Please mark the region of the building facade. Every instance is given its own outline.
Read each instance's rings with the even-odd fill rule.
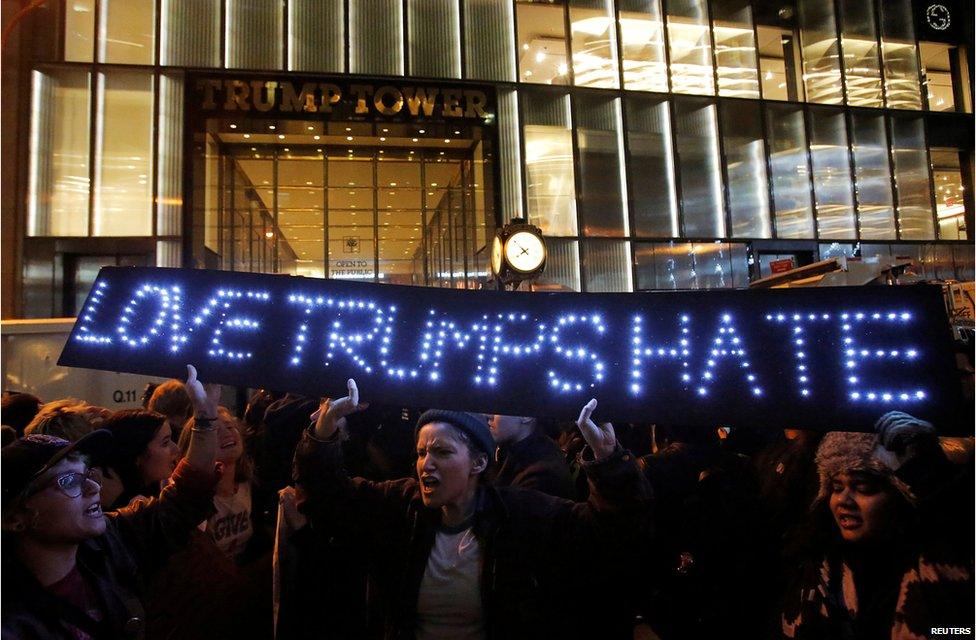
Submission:
[[[520,216],[543,228],[550,256],[538,287],[599,292],[737,287],[770,273],[770,262],[789,259],[797,266],[840,254],[870,262],[910,257],[925,276],[973,280],[972,6],[940,0],[804,0],[771,2],[728,0],[54,0],[24,16],[4,50],[4,233],[4,317],[73,316],[101,265],[185,266],[452,287],[482,287],[488,278],[487,245],[495,227]],[[4,0],[4,25],[21,5]]]

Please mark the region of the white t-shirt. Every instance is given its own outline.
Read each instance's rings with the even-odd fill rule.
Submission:
[[[200,528],[208,533],[221,551],[233,558],[237,556],[242,552],[253,533],[251,519],[252,500],[250,482],[238,483],[236,492],[230,496],[215,495],[214,502],[216,512],[209,520],[202,524]]]
[[[482,640],[486,637],[480,584],[482,548],[472,530],[469,526],[461,532],[437,531],[420,587],[418,601],[416,639],[421,640]]]

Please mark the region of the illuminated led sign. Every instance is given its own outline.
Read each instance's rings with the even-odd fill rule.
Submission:
[[[355,377],[366,402],[572,418],[590,397],[599,399],[600,418],[682,425],[833,429],[868,429],[885,410],[900,409],[932,421],[945,433],[966,432],[972,425],[971,408],[967,416],[954,366],[951,337],[940,289],[933,286],[607,294],[464,291],[200,270],[106,267],[100,272],[58,364],[182,378],[187,363],[196,364],[202,379],[232,385],[323,395],[344,393],[346,378]]]

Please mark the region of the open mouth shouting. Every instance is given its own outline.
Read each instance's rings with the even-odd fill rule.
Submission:
[[[422,494],[428,496],[432,494],[440,484],[440,480],[436,477],[431,475],[424,475],[420,477],[420,482]]]
[[[85,517],[96,519],[102,518],[103,514],[102,509],[100,504],[97,500],[87,508],[85,509],[84,513]]]

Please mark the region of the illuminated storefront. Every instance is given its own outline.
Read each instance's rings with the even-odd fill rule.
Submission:
[[[597,291],[738,287],[769,273],[769,262],[790,256],[798,265],[841,253],[870,261],[909,256],[929,276],[972,280],[973,154],[971,6],[942,2],[819,0],[765,3],[734,0],[573,0],[562,2],[479,0],[73,0],[48,3],[20,24],[18,101],[23,134],[9,146],[18,165],[11,213],[17,220],[3,240],[23,260],[4,279],[15,300],[8,314],[32,317],[72,315],[101,264],[189,266],[476,289],[488,279],[487,238],[511,217],[526,217],[546,234],[549,256],[540,288]]]

